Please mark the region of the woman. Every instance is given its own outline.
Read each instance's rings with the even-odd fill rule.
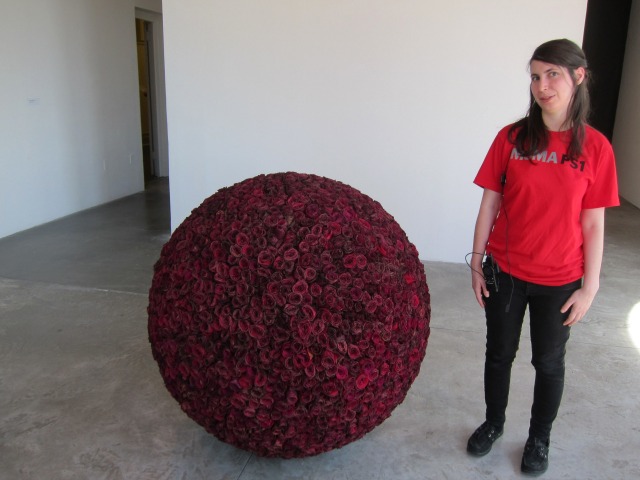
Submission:
[[[511,367],[517,351],[525,309],[529,307],[532,362],[536,373],[529,431],[522,458],[521,469],[526,474],[540,474],[547,470],[550,433],[563,394],[565,347],[572,327],[585,316],[598,290],[604,238],[604,208],[619,205],[614,157],[611,145],[605,137],[586,123],[589,107],[587,62],[581,49],[568,39],[545,42],[535,50],[529,64],[531,77],[529,110],[524,118],[500,130],[473,182],[484,189],[475,228],[472,259],[472,287],[478,302],[485,310],[487,331],[484,381],[485,387],[486,420],[469,438],[467,452],[481,457],[489,452],[494,441],[502,435],[508,398]]]

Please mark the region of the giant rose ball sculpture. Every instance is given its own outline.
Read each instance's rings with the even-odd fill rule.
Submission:
[[[148,303],[148,330],[152,351],[166,386],[186,414],[220,440],[262,456],[287,458],[310,456],[338,448],[362,437],[390,416],[393,410],[402,402],[420,369],[430,333],[430,298],[426,277],[416,249],[396,222],[377,202],[346,184],[319,176],[291,172],[257,176],[223,189],[206,199],[173,233],[156,264]]]

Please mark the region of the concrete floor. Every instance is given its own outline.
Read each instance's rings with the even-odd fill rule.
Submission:
[[[270,479],[506,479],[519,477],[520,456],[527,432],[533,378],[528,337],[524,336],[514,372],[506,432],[488,456],[478,459],[465,453],[466,438],[483,419],[482,378],[485,332],[483,314],[472,296],[468,268],[463,264],[425,263],[432,299],[432,333],[422,369],[406,399],[386,422],[355,443],[315,457],[291,460],[263,459],[220,442],[187,417],[167,392],[151,354],[146,331],[146,309],[153,265],[169,233],[167,183],[160,181],[145,192],[0,240],[0,479],[231,479],[235,480]],[[553,431],[549,468],[545,479],[640,479],[640,344],[634,344],[629,327],[629,311],[640,301],[640,211],[627,203],[608,212],[605,258],[600,292],[587,318],[573,330],[567,357],[568,370],[564,401]]]

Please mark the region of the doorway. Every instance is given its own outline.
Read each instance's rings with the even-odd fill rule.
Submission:
[[[150,69],[152,49],[152,23],[136,17],[136,33],[139,88],[140,117],[141,121],[142,154],[145,187],[153,179],[157,177],[156,158],[157,146],[156,148],[153,120],[153,105],[151,99],[152,82],[150,73]]]
[[[611,141],[613,136],[618,99],[623,67],[632,0],[621,0],[615,3],[608,0],[588,0],[583,41],[582,46],[586,56],[592,76],[590,91],[592,111],[590,121],[591,125],[604,134]]]
[[[139,87],[140,119],[140,127],[142,143],[142,157],[145,188],[149,187],[151,183],[157,183],[157,179],[163,179],[163,183],[168,183],[169,170],[168,149],[164,71],[162,14],[139,9],[135,10],[135,22]]]

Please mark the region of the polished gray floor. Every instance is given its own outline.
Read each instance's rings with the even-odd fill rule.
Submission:
[[[360,440],[340,449],[310,458],[290,460],[265,459],[221,443],[185,416],[166,390],[150,352],[146,330],[147,296],[153,265],[169,235],[167,184],[161,180],[145,192],[0,240],[0,479],[213,479],[352,479],[518,479],[520,458],[527,431],[533,379],[527,333],[523,336],[520,353],[515,365],[505,433],[488,456],[474,459],[465,453],[466,439],[483,418],[482,381],[484,334],[483,313],[473,299],[466,265],[430,262],[425,263],[432,299],[432,334],[422,369],[407,397],[388,420]],[[640,302],[640,211],[627,203],[608,212],[605,257],[600,292],[587,318],[573,329],[567,357],[568,373],[564,400],[553,434],[547,479],[640,479],[640,345],[633,342],[631,309]],[[640,313],[635,318],[636,333],[640,326]]]

